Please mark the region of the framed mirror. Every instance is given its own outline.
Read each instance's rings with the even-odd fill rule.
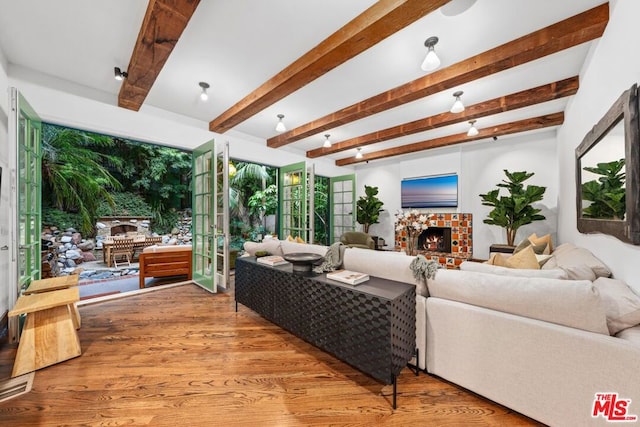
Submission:
[[[634,244],[640,244],[640,128],[637,86],[635,83],[631,88],[623,93],[608,111],[585,137],[576,150],[576,178],[577,220],[578,230],[583,233],[602,233],[614,236],[623,241]]]

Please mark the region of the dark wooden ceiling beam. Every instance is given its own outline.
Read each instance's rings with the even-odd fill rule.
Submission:
[[[561,125],[564,120],[564,112],[559,112],[499,125],[490,128],[480,129],[478,135],[471,137],[464,133],[447,136],[391,148],[364,154],[361,159],[351,157],[335,160],[336,166],[344,166],[363,162],[412,153],[452,145],[474,141],[482,139],[496,137],[554,126]]]
[[[146,12],[127,70],[128,76],[123,80],[118,97],[118,106],[132,110],[138,111],[142,105],[155,81],[199,3],[199,0],[150,0]]]
[[[223,133],[287,96],[384,39],[445,4],[451,0],[380,0],[368,9],[270,79],[219,116],[210,122],[209,127],[211,131]]]
[[[462,61],[337,111],[284,133],[268,139],[267,143],[268,147],[277,148],[331,129],[433,94],[457,87],[465,83],[503,71],[592,40],[601,36],[607,24],[609,16],[609,4],[605,3],[594,8]]]
[[[579,79],[577,75],[566,79],[468,106],[462,113],[454,113],[446,112],[364,135],[339,142],[334,142],[330,148],[319,148],[307,151],[307,157],[314,158],[326,155],[393,139],[454,124],[513,110],[573,95],[578,92],[579,84]]]

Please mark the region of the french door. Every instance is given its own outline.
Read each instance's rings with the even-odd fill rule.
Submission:
[[[10,212],[9,224],[4,224],[9,230],[10,238],[7,244],[1,247],[3,264],[15,266],[6,270],[3,274],[6,281],[1,284],[8,287],[8,303],[12,307],[21,291],[29,286],[32,281],[40,278],[41,274],[40,236],[41,232],[41,212],[40,208],[41,184],[41,121],[37,114],[16,88],[10,88],[9,94],[10,110],[8,127],[9,159],[8,171],[10,193],[9,198]],[[11,341],[17,341],[19,336],[19,325],[14,316],[9,322],[9,335]],[[5,249],[11,255],[5,256]]]
[[[10,99],[9,142],[12,152],[10,161],[15,163],[11,166],[12,216],[12,228],[15,238],[10,239],[18,244],[12,250],[12,258],[17,261],[17,274],[11,274],[11,279],[10,299],[15,302],[21,289],[28,287],[31,281],[39,279],[41,274],[41,247],[40,243],[41,225],[41,212],[40,208],[41,190],[41,137],[42,125],[40,119],[34,110],[16,88],[10,88]]]
[[[230,269],[229,250],[229,156],[229,143],[225,142],[221,151],[217,153],[216,172],[216,191],[214,196],[215,204],[215,221],[214,225],[215,233],[214,237],[216,242],[215,249],[216,257],[215,279],[217,287],[227,291],[229,284]]]
[[[279,235],[282,240],[290,236],[294,238],[298,237],[308,243],[313,243],[314,237],[315,187],[315,172],[314,165],[307,167],[306,161],[281,167],[279,171],[278,189],[279,205]]]
[[[227,289],[229,280],[229,244],[228,231],[229,227],[228,208],[228,168],[229,162],[228,143],[223,145],[223,150],[217,154],[215,144],[213,139],[193,150],[192,201],[193,282],[211,292],[216,293],[218,288]]]
[[[355,191],[355,174],[351,174],[330,178],[330,198],[332,207],[331,212],[331,225],[332,223],[330,242],[334,243],[340,240],[340,236],[345,232],[355,230],[355,212],[356,208]]]
[[[308,233],[307,209],[308,205],[307,198],[307,183],[306,162],[301,162],[279,168],[279,189],[278,193],[279,197],[279,223],[280,227],[279,234],[280,239],[285,239],[289,236],[294,238],[299,237],[308,242],[307,231]]]

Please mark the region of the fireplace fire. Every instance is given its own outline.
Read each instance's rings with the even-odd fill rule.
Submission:
[[[423,231],[418,237],[418,249],[433,252],[451,252],[451,227],[430,227]]]

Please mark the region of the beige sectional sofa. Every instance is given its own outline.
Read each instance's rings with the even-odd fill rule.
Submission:
[[[469,262],[462,263],[461,270],[439,270],[427,286],[414,280],[409,265],[413,258],[400,253],[348,248],[344,254],[344,268],[417,285],[416,331],[419,354],[418,366],[431,374],[436,375],[546,424],[564,426],[608,424],[602,413],[592,418],[595,393],[617,393],[620,399],[632,399],[628,414],[640,416],[640,324],[640,298],[623,283],[606,277],[611,274],[601,262],[583,249],[567,244],[557,248],[558,254],[540,270],[520,270]],[[259,248],[274,253],[309,252],[324,254],[328,247],[276,241],[244,245],[250,255]]]

